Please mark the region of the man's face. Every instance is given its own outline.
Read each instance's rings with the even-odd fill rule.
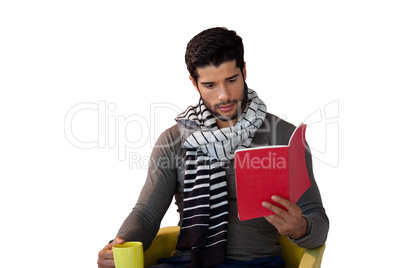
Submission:
[[[191,75],[190,77],[195,87],[199,92],[204,103],[213,116],[215,117],[219,128],[232,126],[236,123],[238,118],[242,111],[242,104],[245,97],[245,88],[246,68],[244,67],[242,76],[241,68],[236,67],[236,60],[221,63],[218,67],[214,66],[209,66],[196,69],[199,75],[197,85]]]

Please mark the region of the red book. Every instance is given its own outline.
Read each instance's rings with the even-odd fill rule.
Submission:
[[[267,146],[237,150],[235,153],[235,168],[238,210],[240,221],[257,218],[275,214],[261,205],[262,201],[267,201],[285,209],[285,208],[272,200],[271,195],[277,195],[296,203],[301,196],[311,185],[306,166],[305,155],[305,135],[306,125],[304,124],[296,128],[289,141],[289,145],[279,146]]]

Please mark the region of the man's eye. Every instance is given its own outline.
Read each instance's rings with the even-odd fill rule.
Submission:
[[[229,82],[232,83],[236,82],[237,79],[230,79]]]

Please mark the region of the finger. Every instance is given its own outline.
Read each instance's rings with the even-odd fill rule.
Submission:
[[[274,214],[279,216],[282,217],[286,217],[287,211],[267,201],[263,201],[265,202],[262,202],[262,206],[267,209],[274,213]]]
[[[103,259],[102,261],[98,261],[98,266],[101,267],[115,267],[115,265],[114,260],[110,259]]]
[[[113,261],[113,254],[112,250],[113,246],[117,244],[121,244],[125,242],[124,241],[121,237],[115,237],[117,238],[108,244],[100,251],[98,255],[99,259],[105,259],[103,260],[109,259]]]
[[[268,215],[270,216],[265,216],[264,218],[275,227],[277,228],[277,229],[282,227],[284,224],[284,220],[280,217],[276,215]]]
[[[287,211],[281,208],[266,201],[263,201],[263,206],[268,209],[275,213],[276,214],[270,215],[265,217],[268,221],[278,229],[287,228],[289,224],[289,223],[294,216]]]
[[[109,250],[111,250],[115,243],[114,242],[114,241],[110,243],[105,246],[101,252]]]
[[[274,194],[271,198],[273,201],[283,206],[289,210],[291,208],[292,208],[293,203],[292,203],[288,200],[279,196],[275,195]]]
[[[103,248],[106,250],[110,250],[112,249],[114,245],[119,244],[124,244],[125,241],[124,240],[121,236],[117,236],[116,238]]]
[[[99,260],[98,263],[98,267],[115,267],[115,264],[113,260],[109,259],[102,259],[104,260]]]
[[[99,259],[113,259],[113,250],[112,252],[111,247],[109,250],[106,246],[102,251],[100,251],[98,255]],[[108,247],[110,245],[109,243]]]
[[[290,233],[285,222],[282,220],[276,220],[281,218],[277,217],[279,216],[274,215],[270,215],[270,216],[263,217],[276,228],[280,234],[286,236],[290,234]]]
[[[281,205],[286,208],[289,213],[294,214],[299,214],[300,207],[286,199],[276,195],[273,195],[271,198],[273,201]]]

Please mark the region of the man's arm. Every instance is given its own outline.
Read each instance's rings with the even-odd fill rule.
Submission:
[[[156,143],[151,155],[149,163],[147,178],[136,204],[132,211],[123,223],[117,235],[121,236],[126,241],[142,241],[145,250],[149,247],[158,231],[160,227],[160,223],[170,205],[176,190],[177,178],[177,165],[176,160],[179,147],[176,140],[178,136],[177,128],[174,127],[167,130],[161,135]]]
[[[311,183],[311,187],[300,197],[296,204],[291,203],[290,201],[277,196],[273,196],[272,200],[286,207],[288,211],[282,209],[268,202],[263,202],[262,206],[263,206],[276,214],[265,217],[269,222],[277,228],[280,234],[287,236],[295,243],[299,246],[305,248],[312,248],[320,246],[324,244],[326,240],[329,227],[329,221],[322,204],[320,193],[314,178],[312,167],[312,160],[310,150],[306,143],[306,163],[307,169]]]
[[[170,204],[175,191],[177,176],[176,168],[177,166],[175,162],[177,153],[176,151],[177,143],[175,135],[179,132],[172,128],[165,131],[159,138],[151,155],[148,171],[147,179],[143,187],[137,203],[122,225],[115,239],[101,250],[98,255],[98,263],[99,267],[114,267],[113,254],[111,250],[113,245],[124,243],[124,241],[142,241],[145,250],[149,247],[158,231],[160,226],[160,223]]]

